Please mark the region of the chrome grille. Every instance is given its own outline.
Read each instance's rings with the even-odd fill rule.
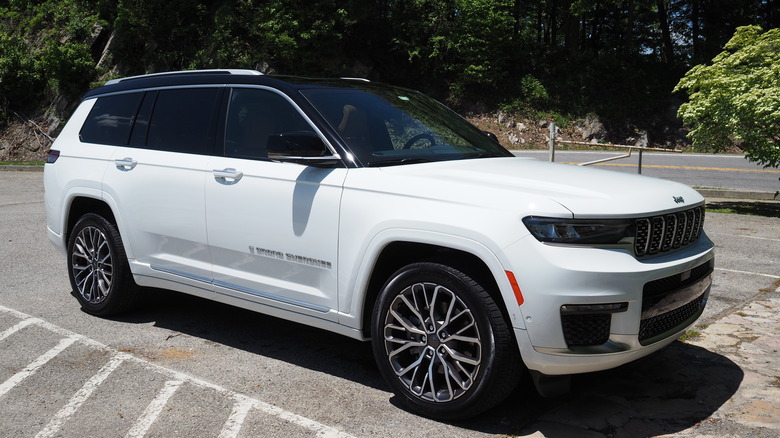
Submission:
[[[699,236],[703,227],[704,217],[704,207],[700,206],[676,213],[653,217],[636,219],[635,224],[636,233],[634,243],[636,256],[642,256],[656,254],[685,246],[695,241]]]

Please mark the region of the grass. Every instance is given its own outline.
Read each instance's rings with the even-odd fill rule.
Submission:
[[[774,202],[746,201],[719,201],[706,204],[706,210],[709,212],[735,214],[780,218],[780,203]]]
[[[678,338],[679,341],[684,342],[690,339],[697,338],[702,334],[698,331],[694,330],[689,330],[679,337]]]
[[[21,166],[34,166],[41,165],[45,164],[45,161],[0,161],[0,166],[6,166],[10,165]]]

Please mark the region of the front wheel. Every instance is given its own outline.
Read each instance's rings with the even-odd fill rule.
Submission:
[[[69,278],[74,292],[84,311],[97,316],[108,316],[124,312],[133,307],[138,298],[138,288],[132,278],[119,232],[113,224],[100,215],[89,213],[80,218],[71,232],[67,249]]]
[[[374,353],[381,373],[398,397],[415,412],[428,417],[445,420],[460,419],[476,415],[494,406],[507,397],[517,384],[522,367],[512,333],[495,301],[482,286],[467,275],[453,268],[436,263],[413,263],[396,272],[384,286],[376,303],[372,317],[372,340]]]

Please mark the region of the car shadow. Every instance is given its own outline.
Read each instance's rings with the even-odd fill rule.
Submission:
[[[707,202],[706,208],[710,212],[716,212],[768,217],[773,218],[780,218],[780,202],[774,201],[728,201],[724,200],[720,201]]]
[[[744,374],[740,367],[724,356],[690,344],[676,342],[649,356],[612,370],[573,376],[571,393],[561,397],[546,399],[537,394],[527,373],[518,387],[507,400],[484,414],[468,420],[449,423],[462,429],[502,435],[522,435],[540,432],[547,437],[563,437],[590,434],[641,436],[672,434],[695,426],[718,410],[738,390]],[[156,326],[348,380],[373,389],[389,392],[377,369],[370,344],[318,329],[196,297],[169,291],[153,290],[153,307],[149,302],[140,310],[112,320],[129,323],[152,323]],[[390,395],[389,402],[400,409],[406,410],[398,398]]]
[[[559,398],[544,399],[535,392],[530,378],[526,378],[510,398],[495,409],[479,417],[466,422],[456,423],[460,427],[489,433],[526,435],[539,431],[546,437],[590,436],[594,433],[606,436],[653,436],[676,433],[694,427],[714,413],[736,393],[745,375],[739,366],[726,357],[699,347],[681,342],[674,343],[644,358],[611,370],[572,376],[572,388],[570,393]]]
[[[115,321],[137,324],[152,323],[158,327],[281,361],[346,379],[376,389],[386,389],[375,363],[370,343],[356,340],[324,330],[194,296],[161,289],[146,289],[144,299],[138,309],[124,315],[109,318]]]

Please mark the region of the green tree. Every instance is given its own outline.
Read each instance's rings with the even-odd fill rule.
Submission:
[[[40,98],[45,81],[42,77],[42,73],[39,67],[31,56],[30,51],[21,37],[0,35],[0,121],[5,117],[5,107],[9,105],[13,107],[23,107],[22,103],[33,101]]]
[[[352,8],[352,2],[338,2],[334,0],[324,0],[313,3],[300,0],[269,0],[262,2],[247,0],[237,0],[226,4],[218,9],[212,24],[213,32],[203,39],[203,49],[198,52],[190,66],[194,68],[226,66],[248,68],[256,68],[269,72],[302,75],[350,75],[344,65],[347,58],[345,51],[348,47],[349,31],[354,22],[346,8]]]
[[[780,165],[780,29],[776,28],[763,33],[759,26],[739,27],[722,52],[715,57],[710,65],[696,65],[679,82],[674,91],[686,91],[690,96],[690,101],[680,107],[678,115],[691,130],[689,136],[692,140],[694,148],[707,151],[720,151],[735,144],[744,151],[748,159],[772,168]]]
[[[0,4],[0,124],[8,117],[8,110],[24,110],[35,109],[43,100],[59,94],[72,98],[84,92],[95,75],[95,61],[89,49],[96,26],[103,23],[90,10],[89,5],[79,0],[55,0],[27,1],[15,0]]]

